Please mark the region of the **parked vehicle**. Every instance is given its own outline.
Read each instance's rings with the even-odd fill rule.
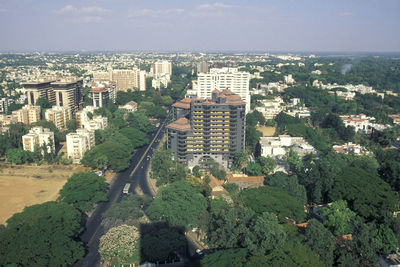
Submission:
[[[123,190],[123,194],[129,194],[129,190],[131,185],[130,183],[126,183],[126,185],[125,185]]]

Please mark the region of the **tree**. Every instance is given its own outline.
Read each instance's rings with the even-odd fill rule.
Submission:
[[[52,107],[50,102],[47,99],[40,97],[38,98],[37,99],[35,105],[36,103],[36,105],[41,107],[43,109],[50,108]]]
[[[156,127],[151,123],[146,115],[140,112],[136,112],[134,113],[130,113],[128,116],[127,121],[130,126],[130,127],[135,128],[146,133],[152,132],[156,130]]]
[[[246,169],[246,173],[252,176],[263,176],[262,168],[261,167],[258,163],[254,162],[250,162],[247,166]]]
[[[107,201],[107,197],[105,192],[107,187],[107,184],[104,177],[97,176],[96,174],[87,172],[88,173],[81,173],[75,174],[69,178],[67,182],[60,191],[60,197],[61,201],[66,203],[71,204],[76,208],[84,212],[88,211],[92,209],[94,204],[101,201]]]
[[[146,115],[151,117],[163,119],[164,117],[165,119],[167,115],[167,111],[163,108],[161,106],[155,105],[157,106],[148,107],[146,110]]]
[[[117,220],[121,220],[124,222],[131,220],[136,220],[140,218],[144,215],[143,209],[148,207],[151,201],[151,198],[145,195],[141,196],[137,195],[130,195],[120,200],[122,201],[112,204],[111,206],[107,211],[103,213],[102,217],[107,218],[111,218]]]
[[[305,232],[305,242],[313,251],[317,253],[322,261],[328,266],[332,266],[334,258],[333,252],[336,246],[335,237],[318,221],[314,219],[311,219]]]
[[[246,133],[245,137],[246,149],[249,151],[255,151],[256,146],[259,141],[259,140],[262,135],[262,133],[255,128],[248,125],[246,127]]]
[[[5,155],[6,151],[12,147],[12,142],[8,134],[2,134],[4,135],[0,135],[0,156],[1,156]]]
[[[295,173],[297,173],[302,169],[303,165],[302,161],[300,157],[297,152],[296,152],[291,149],[290,150],[286,156],[286,159],[289,166],[289,169]]]
[[[177,181],[186,179],[186,170],[184,166],[176,161],[171,160],[173,154],[171,150],[162,149],[155,152],[152,159],[151,164],[152,177],[157,179],[157,185],[161,185]]]
[[[229,249],[219,250],[210,254],[206,254],[202,260],[201,261],[201,266],[217,267],[226,266],[245,266],[247,261],[246,257],[247,259],[248,250],[244,248],[233,248]]]
[[[117,257],[119,263],[126,264],[140,264],[140,250],[139,239],[140,235],[138,229],[134,226],[125,225],[121,225],[116,227],[109,229],[107,233],[103,235],[100,239],[99,248],[98,250],[100,255],[103,262],[109,262]]]
[[[145,145],[149,143],[149,140],[146,134],[137,129],[133,128],[124,128],[120,130],[120,133],[127,137],[130,141],[134,148],[137,148]]]
[[[326,220],[323,223],[337,236],[351,233],[351,223],[356,214],[347,207],[347,202],[344,200],[337,200],[339,201],[332,202],[330,206],[325,207],[321,209],[321,213],[325,216]]]
[[[235,158],[234,156],[234,161],[232,165],[232,169],[234,170],[241,171],[246,165],[247,167],[248,162],[248,158],[245,152],[243,151],[236,153]]]
[[[263,174],[265,176],[271,173],[275,168],[277,164],[275,160],[273,158],[269,157],[266,157],[261,156],[257,157],[256,161],[261,167],[261,171]]]
[[[203,175],[202,174],[200,167],[197,165],[193,167],[192,171],[193,175],[199,178]]]
[[[264,212],[258,216],[253,221],[250,227],[251,236],[245,239],[245,244],[246,246],[252,254],[264,253],[269,252],[275,249],[279,249],[283,247],[285,243],[286,239],[286,235],[282,228],[278,223],[277,215],[268,212]]]
[[[290,176],[284,173],[279,171],[280,172],[277,172],[272,175],[266,177],[265,184],[268,185],[278,187],[287,191],[287,193],[297,199],[300,203],[305,204],[307,203],[307,195],[304,186],[299,184],[297,176],[295,174]]]
[[[298,200],[291,196],[285,191],[281,189],[276,187],[267,186],[263,186],[258,188],[253,188],[242,191],[240,195],[243,201],[244,205],[253,209],[256,213],[261,214],[264,212],[269,212],[273,213],[277,215],[280,221],[284,221],[286,217],[293,219],[297,221],[303,221],[306,216],[304,212],[304,207]]]
[[[7,226],[0,230],[0,265],[5,266],[9,265],[28,266],[63,266],[72,265],[84,255],[84,249],[82,243],[77,241],[82,230],[80,223],[81,219],[81,213],[74,208],[64,203],[48,202],[41,204],[27,207],[20,213],[14,214],[11,218],[7,220]]]
[[[117,172],[124,170],[129,167],[130,163],[130,149],[120,144],[110,140],[102,144],[96,146],[90,150],[86,152],[81,162],[83,164],[87,166],[94,168],[102,168],[106,164],[112,169]]]
[[[75,132],[78,127],[78,123],[76,119],[70,119],[72,120],[68,120],[66,124],[68,131]]]
[[[157,221],[163,221],[167,222],[172,226],[182,226],[188,229],[198,226],[200,213],[206,211],[207,206],[207,202],[203,195],[197,192],[185,181],[178,181],[170,184],[164,188],[161,189],[146,212],[151,219]]]
[[[25,163],[25,151],[21,148],[12,148],[8,149],[6,154],[7,158],[8,161],[12,163],[19,164]]]
[[[346,200],[350,208],[358,214],[367,219],[370,220],[383,217],[385,213],[389,211],[391,212],[395,210],[398,204],[398,199],[388,184],[381,179],[358,168],[348,167],[343,169],[342,173],[337,177],[333,187],[329,193],[329,197],[332,201],[341,200],[341,199]]]

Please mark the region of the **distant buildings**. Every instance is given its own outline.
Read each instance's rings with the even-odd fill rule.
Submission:
[[[20,109],[12,112],[12,116],[16,117],[16,121],[27,125],[40,121],[41,106],[27,105],[25,105]]]
[[[301,157],[309,153],[314,153],[315,155],[316,151],[309,143],[305,141],[303,137],[292,137],[288,135],[280,135],[277,137],[260,137],[261,152],[261,156],[268,157],[281,157],[287,154],[290,149],[297,152]]]
[[[391,127],[390,125],[386,125],[375,123],[375,118],[373,117],[369,117],[364,114],[360,114],[358,115],[346,115],[340,116],[343,122],[346,127],[351,126],[355,128],[355,131],[364,134],[368,134],[372,133],[373,130],[380,131]]]
[[[241,99],[239,95],[233,93],[229,90],[213,90],[211,99],[196,98],[191,100],[189,110],[186,109],[187,105],[181,107],[175,106],[174,108],[180,110],[175,113],[178,114],[177,120],[167,126],[167,147],[173,151],[175,160],[183,163],[190,167],[200,165],[201,160],[211,158],[215,160],[226,168],[232,164],[235,154],[243,150],[245,145],[245,102]],[[179,116],[183,115],[188,112],[188,118]]]
[[[234,93],[240,96],[242,100],[246,102],[246,114],[250,109],[250,96],[249,91],[250,73],[246,72],[242,72],[238,70],[238,68],[226,68],[221,68],[219,69],[215,68],[211,68],[209,73],[199,73],[197,81],[197,89],[193,88],[192,93],[199,97],[206,98],[211,98],[212,91],[215,89],[220,90],[228,89]]]
[[[67,106],[67,107],[58,106],[54,106],[50,109],[47,109],[45,113],[45,119],[48,121],[52,122],[56,127],[58,129],[62,131],[67,129],[67,121],[72,120],[73,116],[71,108]]]
[[[115,104],[116,100],[116,87],[114,82],[108,81],[102,81],[98,82],[93,82],[92,84],[92,88],[89,92],[89,97],[92,98],[93,106],[96,107],[101,107],[106,106],[109,101],[110,101]]]
[[[78,129],[77,128],[76,133],[70,133],[66,135],[67,152],[68,158],[70,158],[74,164],[80,163],[80,161],[83,157],[86,152],[95,146],[95,136],[94,131],[90,131],[86,129]]]
[[[0,99],[0,113],[2,113],[7,114],[8,110],[8,108],[14,101],[13,99],[9,99],[6,97],[4,97]]]
[[[26,90],[28,99],[28,105],[35,105],[38,98],[42,98],[46,100],[53,105],[65,107],[70,107],[74,114],[82,105],[83,99],[82,92],[83,80],[72,77],[65,78],[56,80],[29,82],[23,84]]]
[[[208,63],[206,62],[200,62],[198,63],[197,64],[197,73],[207,73],[208,71]]]
[[[171,62],[165,60],[163,61],[158,61],[151,65],[150,69],[150,73],[154,75],[159,74],[163,74],[172,75],[172,66]]]
[[[46,147],[47,153],[55,153],[55,148],[54,133],[49,130],[49,129],[41,127],[42,126],[36,126],[38,127],[34,127],[29,131],[30,132],[22,137],[23,148],[25,151],[29,151],[33,152],[35,151],[35,147],[39,149],[40,147],[41,149],[44,145]]]
[[[292,76],[291,74],[284,76],[284,80],[286,84],[294,84],[295,82],[295,81]]]
[[[94,82],[110,82],[110,81],[114,84],[117,91],[124,91],[133,90],[146,91],[146,72],[141,70],[135,67],[131,69],[111,69],[107,72],[103,71],[93,73],[93,78]]]

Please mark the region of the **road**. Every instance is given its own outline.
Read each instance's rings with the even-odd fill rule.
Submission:
[[[129,168],[123,172],[117,174],[115,180],[108,193],[108,197],[109,201],[100,203],[87,222],[85,230],[81,236],[81,240],[87,245],[87,252],[86,256],[74,265],[78,267],[83,266],[88,267],[99,266],[100,258],[98,251],[99,239],[104,234],[104,230],[101,224],[101,215],[114,203],[119,201],[122,196],[122,191],[126,183],[131,183],[130,193],[138,189],[142,191],[145,194],[153,196],[152,190],[151,190],[146,178],[146,172],[149,167],[150,160],[159,143],[162,139],[165,131],[165,123],[169,120],[167,119],[160,126],[156,132],[152,134],[150,144],[139,149],[135,152],[131,159],[131,164]]]

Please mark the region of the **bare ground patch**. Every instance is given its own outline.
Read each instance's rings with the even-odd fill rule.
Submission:
[[[264,137],[267,136],[274,136],[276,129],[276,127],[266,126],[260,126],[262,127],[257,127],[257,130],[261,132],[262,132],[262,133]]]
[[[48,201],[53,201],[57,199],[59,195],[58,193],[69,177],[76,173],[87,171],[88,168],[78,165],[43,165],[39,166],[31,165],[23,165],[10,167],[8,164],[0,163],[0,224],[4,224],[8,218],[12,216],[14,213],[21,212],[24,208],[24,207],[42,203]]]

